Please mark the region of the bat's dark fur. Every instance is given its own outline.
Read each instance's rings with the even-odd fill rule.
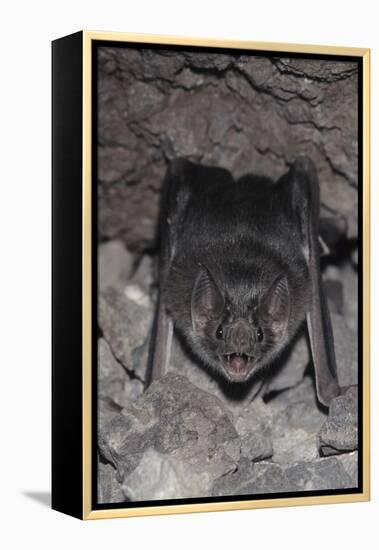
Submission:
[[[260,176],[247,175],[236,181],[227,170],[197,165],[181,158],[171,163],[165,180],[161,221],[160,294],[156,323],[155,342],[152,359],[152,375],[154,379],[167,369],[173,323],[200,360],[233,382],[244,382],[273,361],[287,346],[303,321],[307,319],[316,373],[317,390],[320,401],[327,405],[339,390],[335,377],[335,363],[333,341],[328,312],[319,271],[318,225],[319,211],[319,189],[315,168],[309,159],[301,157],[277,183]]]

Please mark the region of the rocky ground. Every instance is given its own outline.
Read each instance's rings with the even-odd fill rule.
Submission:
[[[156,296],[154,258],[131,254],[120,241],[110,241],[99,246],[99,272],[100,276],[98,362],[99,426],[99,475],[98,492],[99,502],[120,502],[130,500],[149,500],[244,494],[274,493],[357,487],[357,377],[356,314],[350,303],[349,289],[356,286],[356,273],[352,262],[345,262],[340,269],[335,266],[325,269],[325,279],[332,315],[340,385],[352,387],[342,396],[335,399],[328,412],[317,404],[307,338],[302,333],[284,358],[266,378],[255,381],[241,392],[241,388],[224,385],[186,355],[176,338],[169,373],[143,393],[150,334]]]

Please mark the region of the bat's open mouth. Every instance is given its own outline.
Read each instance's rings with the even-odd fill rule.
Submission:
[[[223,355],[224,365],[230,378],[235,381],[241,380],[245,379],[250,372],[253,366],[254,357],[250,355],[242,353],[232,353]]]

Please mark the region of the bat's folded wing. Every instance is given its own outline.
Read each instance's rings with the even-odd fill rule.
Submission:
[[[291,198],[291,204],[299,226],[303,250],[309,269],[311,281],[311,301],[310,308],[307,314],[307,323],[315,372],[317,395],[320,402],[326,406],[330,405],[331,400],[341,392],[338,384],[333,335],[328,306],[324,292],[319,263],[319,230],[320,194],[317,173],[313,162],[306,157],[300,157],[295,161],[287,175],[286,185],[288,185]]]

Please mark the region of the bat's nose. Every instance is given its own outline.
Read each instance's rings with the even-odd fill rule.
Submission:
[[[250,334],[249,332],[249,328],[243,321],[239,321],[232,327],[231,336],[231,341],[235,349],[242,351],[248,347],[249,343],[249,338]]]

